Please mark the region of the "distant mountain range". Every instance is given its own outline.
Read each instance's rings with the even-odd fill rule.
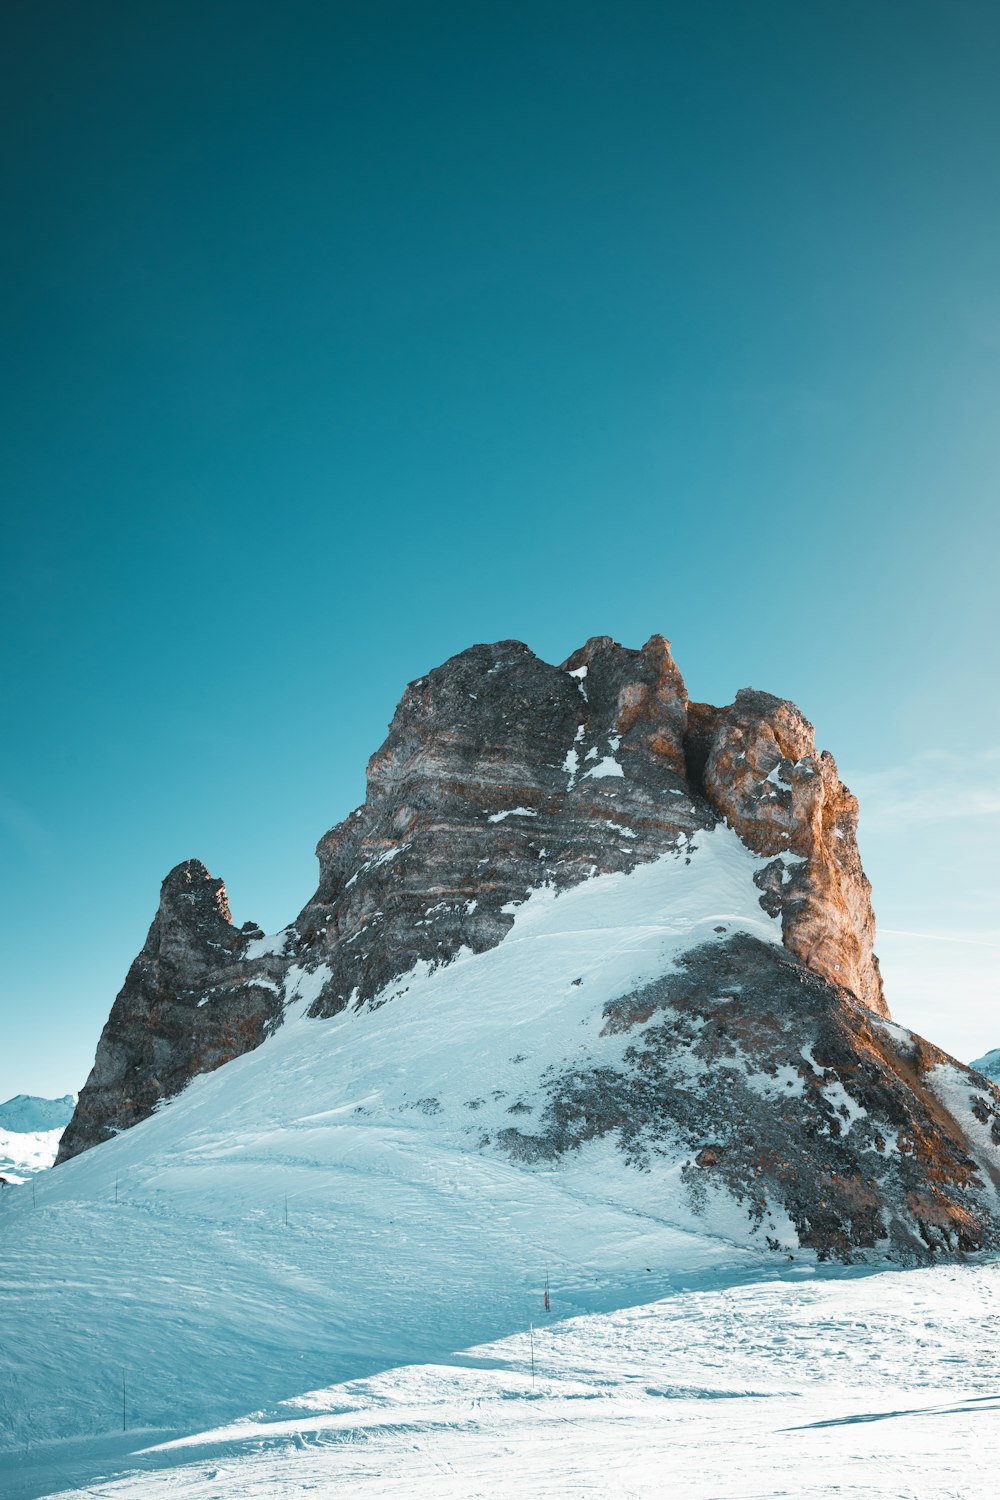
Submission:
[[[27,1095],[17,1095],[0,1105],[0,1176],[12,1181],[20,1180],[51,1167],[55,1160],[62,1135],[72,1115],[76,1102],[76,1095],[66,1095],[56,1099],[48,1099]]]
[[[50,1099],[21,1094],[15,1096],[0,1105],[0,1129],[17,1133],[44,1132],[64,1128],[69,1122],[76,1104],[76,1095],[70,1094],[54,1099]]]
[[[993,1082],[1000,1084],[1000,1048],[989,1051],[980,1058],[972,1062],[970,1066]]]

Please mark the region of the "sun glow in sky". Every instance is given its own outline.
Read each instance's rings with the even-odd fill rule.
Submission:
[[[8,229],[0,242],[2,321],[0,871],[4,942],[0,1098],[22,1090],[57,1095],[82,1085],[111,1002],[144,938],[166,870],[194,855],[226,879],[236,922],[287,923],[315,886],[314,842],[363,797],[363,773],[406,682],[472,642],[517,636],[554,662],[596,633],[639,646],[655,630],[668,635],[693,698],[723,703],[748,684],[797,700],[861,801],[861,848],[873,885],[888,998],[896,1016],[966,1058],[1000,1044],[997,990],[1000,803],[996,677],[1000,349],[1000,11],[981,3],[609,5],[155,3],[53,2],[0,16],[0,147]]]

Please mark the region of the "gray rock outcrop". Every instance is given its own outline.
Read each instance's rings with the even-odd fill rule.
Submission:
[[[98,1042],[95,1063],[62,1139],[57,1164],[139,1122],[198,1073],[210,1071],[258,1045],[280,1013],[281,977],[273,960],[247,961],[248,942],[263,935],[252,922],[238,930],[232,923],[224,885],[194,859],[173,869],[162,884],[159,907],[142,950],[132,965]]]

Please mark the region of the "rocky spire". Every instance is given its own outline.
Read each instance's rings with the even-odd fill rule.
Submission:
[[[255,924],[234,928],[223,881],[213,878],[203,864],[194,858],[175,867],[162,883],[158,910],[142,950],[131,967],[100,1038],[94,1065],[60,1145],[57,1164],[147,1117],[161,1100],[177,1093],[197,1073],[208,1072],[259,1044],[279,1012],[279,984],[266,973],[266,964],[246,962],[249,944],[263,935]]]

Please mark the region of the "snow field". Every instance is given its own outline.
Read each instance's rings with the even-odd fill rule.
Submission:
[[[410,1366],[303,1396],[223,1427],[137,1451],[119,1467],[134,1471],[96,1490],[106,1500],[278,1500],[303,1494],[402,1497],[641,1496],[679,1495],[691,1500],[810,1500],[841,1495],[864,1500],[974,1500],[994,1495],[1000,1447],[1000,1268],[993,1266],[876,1273],[789,1271],[784,1278],[678,1292],[649,1305],[535,1326],[532,1342],[524,1332],[437,1363]],[[69,1489],[58,1500],[80,1500],[95,1490]]]
[[[993,1270],[830,1275],[813,1282],[800,1254],[777,1281],[774,1258],[760,1256],[741,1210],[725,1199],[696,1221],[681,1198],[678,1162],[646,1175],[626,1167],[612,1140],[595,1141],[560,1162],[527,1167],[498,1152],[492,1138],[502,1128],[533,1129],[546,1070],[617,1062],[628,1036],[601,1036],[603,1004],[654,978],[720,926],[780,942],[780,926],[762,913],[751,877],[760,862],[720,828],[629,874],[599,877],[561,895],[543,888],[516,910],[513,930],[498,948],[435,970],[423,964],[368,1006],[322,1022],[305,1017],[323,974],[292,973],[287,1023],[259,1049],[198,1080],[146,1122],[38,1180],[35,1206],[23,1188],[0,1196],[0,1492],[9,1500],[45,1495],[277,1497],[305,1492],[385,1495],[662,1494],[665,1475],[683,1495],[908,1495],[909,1473],[923,1463],[924,1495],[976,1493],[932,1488],[968,1456],[931,1456],[933,1423],[987,1453],[986,1415],[997,1380]],[[860,1470],[839,1490],[821,1488],[851,1453],[872,1448],[870,1416],[890,1407],[917,1413],[879,1427],[896,1490],[872,1488],[885,1474]],[[536,1336],[536,1386],[531,1386],[526,1330],[541,1321],[544,1276],[552,1285],[552,1318]],[[829,1455],[827,1470],[806,1464],[808,1452]],[[807,1422],[853,1420],[802,1433]]]

